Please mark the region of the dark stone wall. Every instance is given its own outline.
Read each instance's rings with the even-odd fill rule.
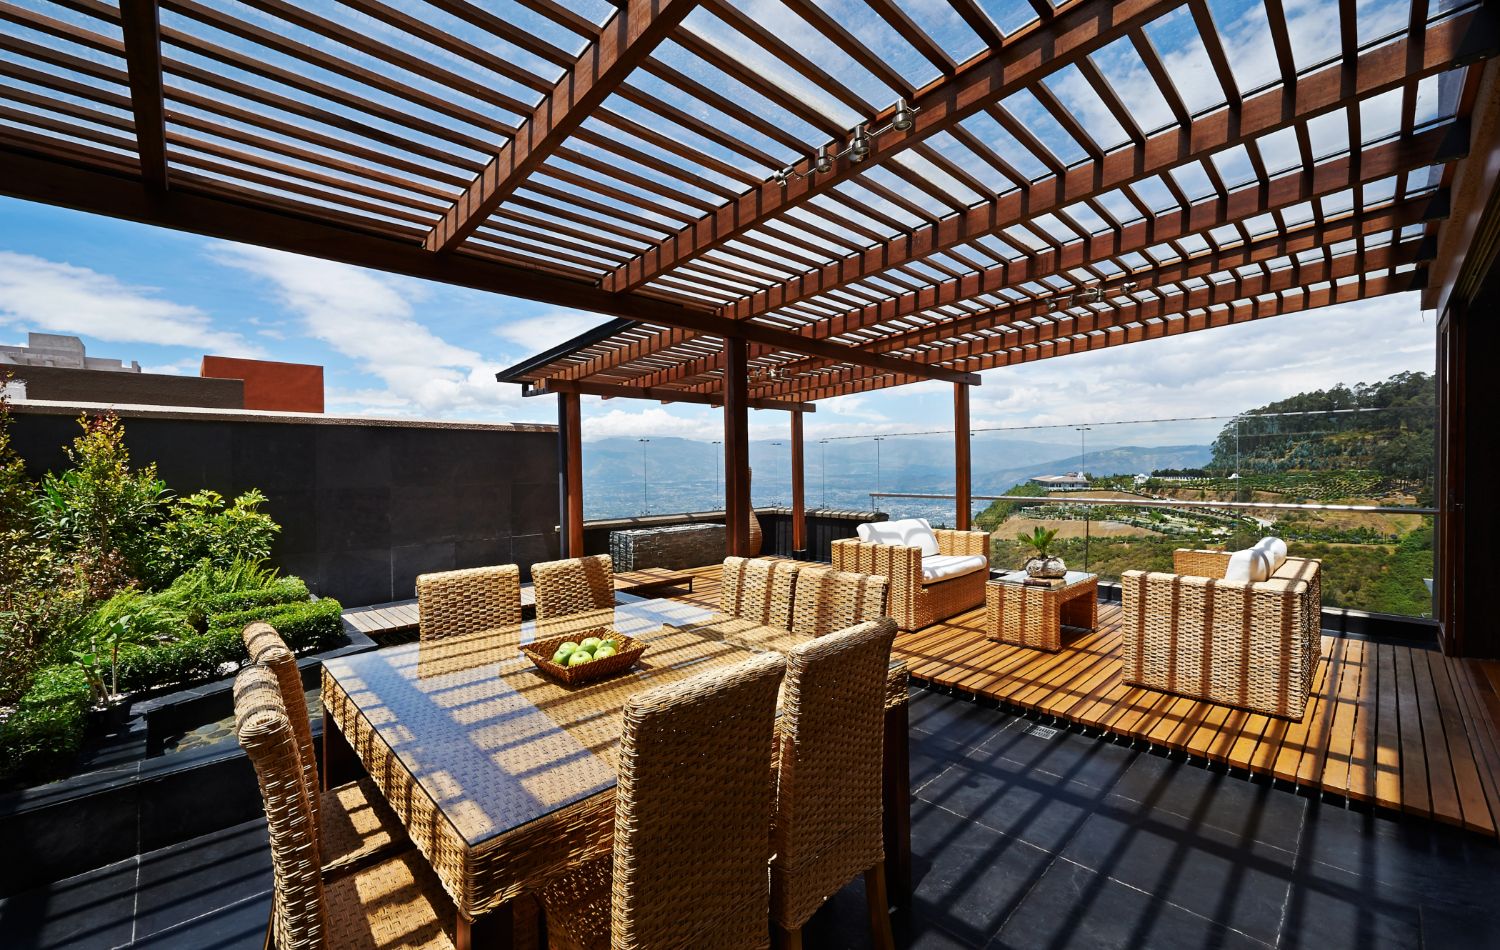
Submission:
[[[825,509],[806,509],[808,550],[803,557],[808,560],[827,562],[831,560],[831,545],[834,540],[855,537],[857,525],[867,522],[888,520],[886,513]],[[666,527],[694,523],[724,523],[725,517],[723,511],[652,515],[615,519],[603,519],[586,522],[584,534],[585,554],[607,554],[612,552],[610,535],[614,532]],[[791,545],[791,512],[789,508],[764,507],[755,509],[763,530],[763,554],[790,557],[794,554]]]
[[[216,378],[34,366],[0,366],[0,376],[7,370],[26,384],[27,399],[77,403],[110,403],[229,409],[244,408],[244,382],[239,379]]]
[[[304,421],[288,416],[173,413],[169,410],[124,410],[126,440],[136,466],[156,462],[160,476],[180,495],[211,488],[229,497],[257,487],[268,497],[267,512],[283,527],[272,556],[283,572],[301,575],[317,594],[336,597],[350,607],[414,597],[415,576],[427,572],[502,563],[518,563],[528,579],[530,564],[559,556],[557,439],[551,427],[385,423],[322,418]],[[34,475],[66,467],[63,448],[76,436],[78,411],[14,405],[13,442]]]

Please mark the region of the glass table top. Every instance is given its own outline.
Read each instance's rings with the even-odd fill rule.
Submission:
[[[325,675],[340,687],[383,741],[471,847],[613,787],[622,713],[626,700],[636,692],[749,658],[751,649],[712,639],[711,612],[694,604],[654,599],[547,621],[403,645],[325,661]],[[632,671],[572,689],[546,678],[518,649],[524,642],[585,632],[602,624],[648,643],[647,651]],[[678,628],[696,624],[702,632]]]

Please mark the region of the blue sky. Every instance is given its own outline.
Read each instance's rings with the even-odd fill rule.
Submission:
[[[520,399],[517,387],[494,383],[493,372],[600,322],[597,316],[33,204],[0,198],[0,343],[22,343],[28,330],[78,334],[93,355],[137,360],[149,371],[195,374],[205,352],[324,364],[330,413],[500,421],[555,421],[552,399]],[[1434,330],[1412,293],[988,372],[973,399],[974,426],[1015,426],[1232,413],[1307,389],[1382,378],[1403,370],[1432,370]],[[922,384],[823,402],[808,423],[809,438],[951,428],[951,391],[944,384]],[[587,399],[585,431],[589,437],[667,435],[714,439],[720,426],[718,411],[700,407]],[[783,415],[755,412],[755,435],[768,439],[784,435]]]

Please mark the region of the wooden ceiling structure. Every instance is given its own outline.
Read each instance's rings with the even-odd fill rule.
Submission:
[[[0,0],[0,193],[595,312],[617,319],[500,374],[531,393],[562,393],[564,428],[581,394],[728,405],[726,447],[741,440],[747,407],[808,411],[817,400],[922,381],[952,382],[960,419],[980,371],[1421,288],[1448,208],[1453,164],[1466,155],[1481,62],[1500,46],[1494,3],[1483,0],[1370,4],[1329,0],[1314,30],[1295,30],[1282,0],[946,0],[936,5],[884,0],[624,0],[514,0],[504,6],[453,0],[328,0]],[[748,504],[748,488],[730,484],[730,511]]]

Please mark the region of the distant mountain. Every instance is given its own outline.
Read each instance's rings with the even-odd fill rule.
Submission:
[[[722,445],[674,437],[654,437],[645,442],[626,437],[584,443],[586,517],[621,517],[648,511],[658,513],[722,508]],[[953,443],[949,436],[894,436],[883,438],[878,446],[872,439],[811,441],[806,444],[806,491],[809,506],[869,509],[871,491],[942,494],[953,492]],[[1078,456],[1057,443],[993,437],[985,433],[973,439],[974,493],[998,495],[1034,476],[1077,470]],[[1104,446],[1089,448],[1086,465],[1093,475],[1130,474],[1161,468],[1202,466],[1212,455],[1208,445],[1179,445],[1162,447]],[[790,503],[790,447],[782,440],[761,440],[750,443],[754,503],[761,505]]]

